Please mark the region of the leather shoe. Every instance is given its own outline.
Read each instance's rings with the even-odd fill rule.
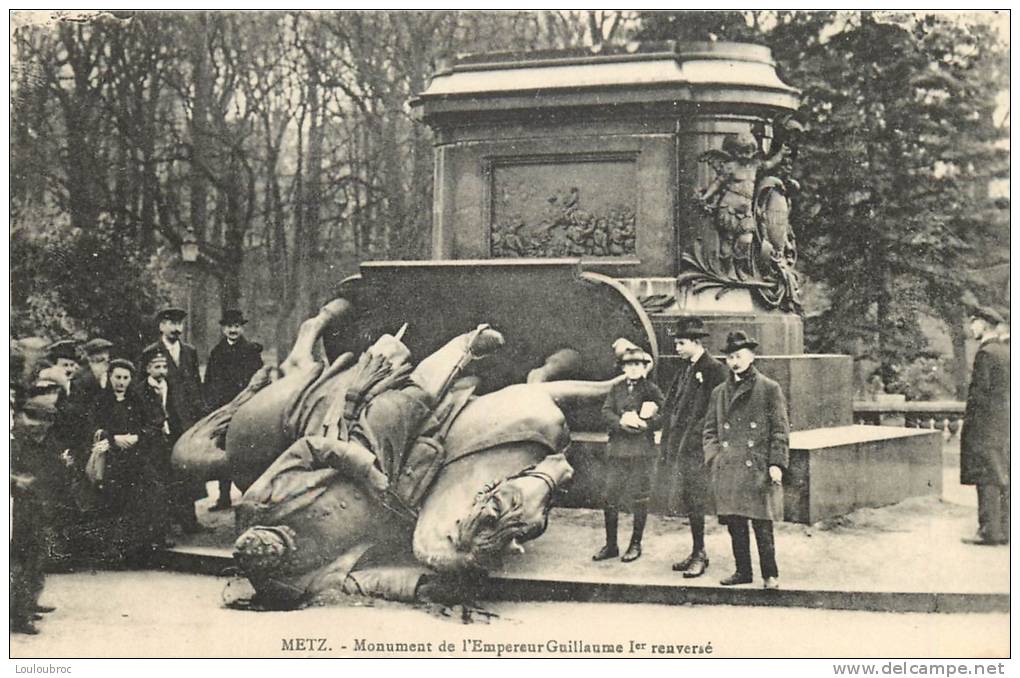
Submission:
[[[753,579],[752,575],[736,572],[720,581],[720,585],[725,586],[731,586],[751,583]]]
[[[39,613],[47,613],[55,611],[56,607],[37,604],[33,607],[33,611]]]
[[[689,569],[698,558],[705,554],[702,552],[693,551],[683,560],[675,563],[671,566],[673,571],[681,572]]]
[[[779,589],[779,583],[777,577],[767,577],[764,579],[763,588],[768,589],[774,590]]]
[[[592,558],[593,561],[601,561],[616,557],[620,554],[617,546],[607,544],[600,549]]]
[[[229,510],[233,508],[231,502],[222,503],[217,501],[213,506],[209,508],[209,511],[216,512]]]
[[[683,578],[695,578],[703,575],[709,565],[709,559],[702,553],[699,558],[695,560],[687,570],[683,572]]]
[[[971,545],[992,546],[1007,543],[1002,540],[979,536],[975,537],[968,537],[961,540],[963,543]]]
[[[621,559],[622,562],[631,562],[636,560],[641,556],[642,552],[640,543],[631,543]]]
[[[11,623],[10,629],[12,633],[19,633],[29,635],[35,635],[39,634],[39,629],[33,624],[31,620],[16,620]]]

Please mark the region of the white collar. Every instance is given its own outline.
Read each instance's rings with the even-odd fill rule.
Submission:
[[[694,355],[689,359],[692,364],[696,363],[703,356],[705,352],[705,347],[699,347]]]

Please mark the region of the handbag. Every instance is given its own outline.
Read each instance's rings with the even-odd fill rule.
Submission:
[[[106,451],[100,451],[92,450],[86,464],[85,471],[86,477],[95,485],[101,485],[105,479],[106,473]],[[93,437],[93,444],[102,440],[105,436],[104,430],[97,430]]]

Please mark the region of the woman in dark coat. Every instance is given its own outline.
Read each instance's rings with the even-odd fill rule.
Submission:
[[[733,332],[727,337],[726,361],[731,373],[725,382],[714,389],[704,423],[703,444],[710,474],[715,507],[720,520],[729,529],[737,572],[722,581],[723,586],[752,582],[748,521],[754,531],[765,588],[778,588],[778,569],[776,565],[772,522],[783,518],[782,476],[788,464],[789,428],[786,402],[779,384],[758,372],[753,366],[757,342],[742,332]]]
[[[92,419],[93,444],[91,450],[93,461],[90,479],[100,492],[102,502],[97,533],[102,543],[96,555],[107,561],[124,559],[130,562],[146,556],[163,538],[160,515],[167,509],[162,503],[150,441],[152,425],[146,421],[145,409],[135,393],[129,388],[135,371],[134,364],[121,359],[110,362],[110,389],[98,400]]]

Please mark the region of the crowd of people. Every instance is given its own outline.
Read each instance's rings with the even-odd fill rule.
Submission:
[[[203,382],[196,349],[182,340],[185,310],[167,307],[157,314],[160,336],[133,361],[115,356],[117,347],[98,336],[80,346],[72,341],[21,340],[12,344],[11,381],[12,406],[11,487],[14,502],[11,545],[11,631],[35,633],[34,621],[51,608],[39,604],[44,571],[90,565],[140,564],[179,533],[201,531],[195,504],[205,493],[205,482],[176,473],[170,462],[174,442],[202,416],[230,402],[262,367],[261,346],[244,338],[245,317],[239,310],[227,310],[220,320],[224,336],[209,354]],[[668,487],[667,511],[688,517],[692,541],[690,553],[671,567],[687,579],[704,575],[710,563],[705,543],[706,516],[716,515],[729,532],[735,570],[719,582],[725,587],[753,582],[750,534],[754,532],[763,587],[772,590],[780,585],[772,523],[783,518],[783,478],[789,462],[789,423],[785,397],[779,384],[755,369],[758,341],[740,330],[728,333],[721,362],[711,356],[705,342],[709,334],[701,318],[681,318],[670,331],[681,364],[665,395],[648,377],[653,361],[647,352],[623,338],[613,346],[623,376],[609,392],[601,411],[609,434],[605,465],[605,542],[592,559],[631,562],[642,556],[642,540],[654,487]],[[971,544],[998,545],[1009,542],[1009,325],[999,312],[979,307],[971,313],[971,334],[980,342],[968,396],[961,443],[961,483],[977,485],[979,531]],[[631,538],[621,557],[618,536],[620,511],[633,513]],[[231,479],[221,477],[214,509],[230,509]],[[654,433],[661,428],[663,437],[657,446]]]
[[[11,481],[13,500],[10,619],[12,632],[36,633],[34,623],[42,612],[38,602],[44,571],[66,571],[81,567],[143,566],[154,552],[173,544],[174,535],[202,531],[196,512],[196,501],[206,495],[205,482],[174,471],[170,455],[175,441],[202,416],[234,399],[262,365],[261,346],[244,338],[245,317],[239,310],[224,311],[220,323],[224,335],[209,355],[202,381],[197,350],[182,339],[186,311],[171,307],[157,313],[160,337],[131,361],[111,342],[98,336],[82,344],[66,339],[51,343],[35,337],[12,342],[11,363],[12,438]],[[231,508],[231,480],[221,477],[215,509]]]

